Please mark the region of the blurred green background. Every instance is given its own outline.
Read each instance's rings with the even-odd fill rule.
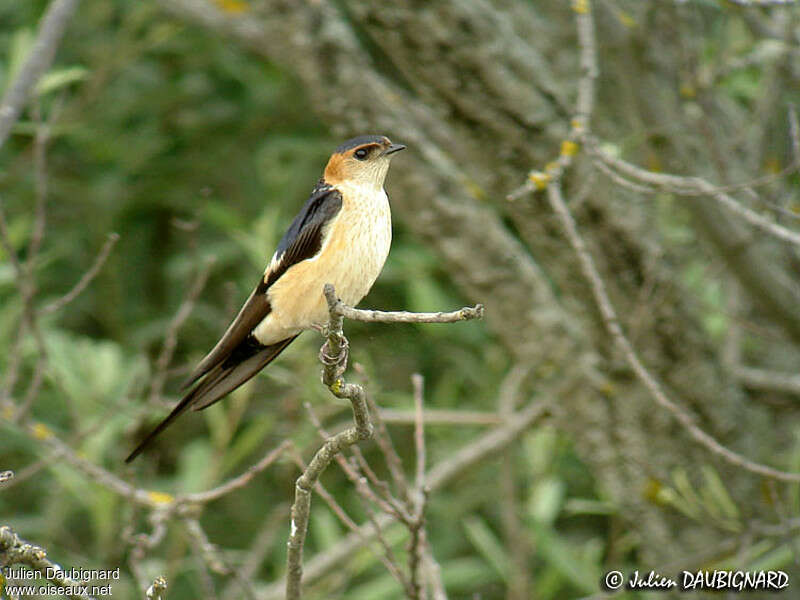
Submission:
[[[38,86],[35,101],[0,152],[0,195],[13,245],[23,260],[34,226],[37,187],[33,137],[40,126],[34,115],[53,120],[46,156],[46,234],[34,266],[38,306],[61,297],[86,271],[112,231],[120,238],[97,278],[67,309],[39,319],[48,360],[42,387],[31,407],[31,417],[88,459],[142,488],[172,494],[205,490],[239,473],[285,439],[292,439],[307,460],[320,441],[302,405],[307,401],[331,430],[349,419],[349,407],[331,398],[319,383],[318,335],[308,332],[258,378],[206,412],[187,414],[129,469],[121,460],[179,396],[178,383],[216,340],[257,281],[280,236],[313,187],[332,149],[341,141],[316,118],[302,88],[292,75],[218,36],[167,17],[153,2],[84,1],[59,50],[55,64]],[[564,434],[546,424],[532,428],[500,461],[512,465],[520,519],[529,547],[532,598],[579,598],[595,593],[608,561],[636,566],[638,535],[622,528],[617,505],[605,495]],[[133,536],[151,530],[148,514],[61,462],[36,437],[5,421],[0,422],[0,469],[15,469],[16,479],[0,490],[0,520],[27,540],[46,547],[50,558],[64,566],[123,569],[113,597],[143,597],[128,567]],[[382,407],[412,410],[411,374],[424,374],[428,407],[492,412],[513,360],[480,321],[454,325],[345,325],[352,347],[351,360],[362,365],[368,388]],[[428,514],[430,540],[452,598],[505,598],[515,551],[504,542],[499,463],[488,460],[431,498]],[[241,566],[259,545],[265,549],[254,574],[256,592],[282,577],[296,466],[285,457],[242,489],[208,505],[199,518],[206,533],[228,563]],[[362,307],[419,311],[448,310],[468,304],[431,250],[396,221],[392,251],[383,273]],[[208,575],[195,540],[177,523],[170,523],[164,538],[147,551],[141,564],[146,576],[167,575],[170,599],[244,596],[231,575]],[[744,519],[715,469],[704,466],[703,476],[692,480],[680,469],[669,482],[653,482],[652,502],[689,520],[712,520],[739,533]],[[340,569],[313,586],[308,598],[401,599],[402,592],[370,549],[362,549]],[[30,49],[45,1],[0,2],[0,91],[6,87]],[[198,277],[208,267],[209,277],[179,335],[163,396],[152,397],[150,386],[167,328]],[[0,249],[0,348],[13,348],[24,307],[9,259]],[[427,427],[428,463],[434,465],[487,429],[485,425]],[[332,548],[348,532],[319,498],[315,497],[306,556]],[[721,330],[719,289],[704,279],[700,261],[690,266],[687,286],[712,306],[701,315],[713,336]],[[332,467],[323,477],[324,485],[359,522],[366,519],[365,507],[341,471]],[[743,560],[752,567],[786,567],[794,559],[790,545],[766,540]],[[36,375],[37,342],[25,336],[16,393],[22,395]],[[409,473],[414,465],[412,426],[398,423],[389,428]],[[669,208],[661,219],[679,247],[687,234],[682,214]],[[406,532],[394,527],[386,535],[402,563],[405,559]],[[373,444],[364,447],[380,476],[388,475]],[[15,353],[0,351],[0,374],[7,372]],[[755,75],[729,90],[731,98],[752,87]],[[404,202],[393,187],[391,171],[386,185],[392,202]],[[702,566],[725,566],[728,559],[711,556]]]

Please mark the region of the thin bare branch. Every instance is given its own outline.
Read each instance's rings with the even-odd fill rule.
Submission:
[[[390,573],[404,589],[409,590],[409,583],[400,569],[393,551],[378,526],[376,532],[376,538],[384,553],[374,552]],[[337,517],[351,532],[360,533],[360,528],[351,518],[325,487],[318,480],[314,489]],[[299,455],[293,453],[293,460],[303,472],[307,466]],[[373,514],[367,505],[366,510],[371,522],[375,523]],[[370,540],[364,540],[364,546],[369,545]],[[309,410],[312,417],[316,420],[314,413]]]
[[[501,451],[526,431],[548,411],[546,405],[540,402],[534,402],[519,411],[506,423],[486,433],[476,440],[465,445],[445,460],[432,467],[425,476],[431,493],[443,487],[472,466]],[[310,560],[303,570],[305,583],[309,584],[318,580],[330,571],[340,567],[343,561],[367,541],[374,538],[375,532],[372,522],[359,527],[359,532],[350,534],[343,540]],[[285,598],[285,585],[281,582],[268,586],[264,591],[264,600],[281,600]],[[384,513],[376,516],[376,523],[383,528],[395,521],[394,516]]]
[[[58,586],[69,588],[75,592],[67,597],[88,600],[94,600],[88,593],[87,585],[68,576],[67,570],[47,559],[46,550],[19,538],[9,526],[1,526],[0,531],[0,567],[4,567],[17,564],[23,564],[46,576],[47,580]]]
[[[347,306],[336,300],[336,310],[345,318],[356,321],[378,323],[451,323],[482,318],[484,313],[484,307],[479,304],[473,307],[467,307],[451,312],[415,313],[400,311],[387,312],[383,311],[357,309]]]
[[[167,327],[161,351],[156,361],[154,374],[151,380],[149,398],[151,402],[160,396],[167,378],[169,366],[177,344],[177,335],[183,324],[192,312],[196,301],[206,284],[212,267],[215,261],[211,260],[206,263],[197,274],[193,283]]]
[[[548,187],[548,196],[552,209],[560,219],[568,240],[577,254],[583,275],[589,283],[606,328],[633,371],[649,392],[658,405],[670,412],[686,430],[694,440],[728,462],[753,473],[785,481],[800,482],[800,473],[790,473],[757,463],[725,447],[698,426],[688,411],[671,400],[661,386],[640,360],[630,341],[624,333],[606,290],[605,285],[583,240],[577,230],[575,222],[563,199],[559,182],[552,182]]]
[[[468,426],[487,426],[500,424],[503,420],[501,416],[494,412],[440,409],[423,409],[423,420],[427,426],[435,425]],[[385,423],[394,424],[413,425],[416,421],[416,411],[386,408],[380,408],[379,413]]]
[[[800,395],[800,375],[793,373],[786,373],[751,367],[741,365],[733,368],[734,375],[745,385],[752,388],[769,390],[793,394]]]
[[[303,570],[302,558],[310,513],[312,491],[324,469],[344,450],[373,436],[374,429],[370,419],[365,390],[362,386],[345,382],[342,376],[347,366],[349,344],[343,333],[343,318],[370,322],[447,323],[479,318],[483,316],[483,307],[466,308],[450,313],[420,313],[365,311],[354,309],[345,305],[336,297],[334,286],[326,284],[323,291],[328,304],[329,320],[326,330],[326,341],[319,353],[323,367],[322,380],[332,394],[339,398],[348,399],[352,405],[354,426],[327,439],[297,481],[295,488],[295,499],[291,512],[291,526],[288,544],[286,584],[286,600],[300,599]],[[372,492],[371,499],[381,505],[385,503]],[[363,484],[368,487],[365,479],[359,478],[355,485]]]
[[[668,174],[656,173],[642,169],[605,151],[595,142],[589,142],[589,151],[596,157],[620,173],[632,178],[637,181],[683,196],[693,196],[702,195],[710,197],[754,227],[780,240],[800,247],[800,232],[791,230],[762,216],[739,202],[725,192],[723,188],[718,187],[698,177],[687,177]]]
[[[58,46],[69,21],[79,4],[79,0],[52,0],[41,20],[35,43],[15,79],[8,87],[0,103],[0,149],[3,146],[29,98],[34,87],[53,61]]]
[[[196,493],[184,494],[176,497],[176,502],[185,502],[199,504],[210,502],[245,486],[258,474],[274,463],[292,444],[290,440],[286,440],[277,447],[269,452],[257,463],[249,467],[245,472],[217,487],[207,491]]]
[[[97,275],[105,263],[112,249],[119,239],[119,235],[113,232],[107,235],[107,239],[91,266],[81,277],[74,287],[61,297],[40,309],[40,314],[50,314],[59,310],[72,301],[81,294]]]
[[[415,373],[412,377],[413,391],[415,410],[415,437],[416,468],[415,487],[418,493],[422,493],[425,487],[426,451],[424,433],[424,413],[423,409],[424,395],[424,379],[421,374]]]
[[[165,595],[167,587],[167,580],[162,576],[158,576],[153,582],[146,592],[146,600],[167,600]]]

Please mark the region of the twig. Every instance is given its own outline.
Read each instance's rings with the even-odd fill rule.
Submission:
[[[94,600],[88,593],[86,584],[68,577],[64,569],[60,566],[47,559],[47,553],[43,548],[33,545],[21,539],[7,526],[1,526],[0,531],[0,568],[16,564],[23,564],[45,576],[47,580],[58,586],[69,588],[77,593],[68,594],[70,598],[78,598],[88,600]]]
[[[433,492],[440,489],[474,465],[490,456],[499,452],[516,439],[547,412],[547,406],[540,402],[534,402],[519,411],[506,423],[481,436],[478,440],[468,443],[445,460],[431,468],[426,475],[429,490]],[[323,553],[316,556],[308,562],[304,569],[304,578],[307,583],[315,582],[332,570],[341,567],[342,562],[356,550],[376,535],[372,523],[367,523],[359,528],[358,533],[352,533]],[[285,596],[285,585],[279,582],[265,588],[262,600],[283,600]],[[377,515],[376,522],[380,527],[386,527],[395,520],[393,516],[388,514]]]
[[[442,577],[440,566],[433,556],[430,548],[426,545],[424,556],[425,567],[428,581],[431,586],[433,600],[447,600],[447,596]]]
[[[785,373],[750,367],[740,365],[733,368],[733,374],[745,385],[752,388],[771,390],[793,394],[800,395],[800,375],[791,373]]]
[[[69,20],[78,6],[79,0],[52,0],[41,20],[36,40],[27,58],[13,82],[9,86],[0,103],[0,149],[3,146],[20,115],[34,87],[53,61],[56,51]]]
[[[389,572],[406,591],[410,590],[410,585],[400,568],[391,547],[383,535],[381,529],[368,505],[364,507],[371,522],[374,526],[378,543],[383,548],[383,553],[374,552]],[[361,533],[359,526],[355,523],[322,484],[318,481],[315,485],[315,490],[338,518],[344,524],[353,532],[357,534]],[[300,456],[293,456],[301,470],[305,470],[307,467]],[[369,540],[364,539],[364,546],[369,545]]]
[[[195,545],[199,552],[205,565],[212,571],[218,574],[225,575],[230,574],[230,569],[219,555],[219,551],[211,542],[196,517],[187,517],[182,520],[187,532],[194,541]]]
[[[367,397],[367,401],[376,426],[376,430],[375,441],[384,457],[386,464],[395,486],[399,491],[401,498],[408,503],[410,496],[409,486],[404,473],[401,460],[392,442],[392,440],[386,427],[382,415],[382,410],[377,407],[372,397],[368,392]]]
[[[484,313],[484,306],[480,304],[473,307],[467,307],[451,312],[416,313],[401,311],[382,311],[357,309],[344,305],[337,298],[335,309],[341,316],[347,319],[356,321],[378,323],[451,323],[482,318]]]
[[[355,462],[348,461],[343,454],[338,454],[335,459],[349,480],[354,484],[356,491],[363,500],[374,503],[383,511],[389,513],[405,523],[409,523],[412,518],[403,505],[392,496],[387,483],[379,479],[369,465],[358,447],[354,445],[350,448],[355,458]],[[312,409],[309,403],[305,403],[305,407],[312,422],[323,440],[327,440],[331,436],[325,429]],[[370,486],[370,482],[381,491],[382,496],[377,494]],[[367,476],[366,480],[359,471],[359,467]]]
[[[539,182],[538,189],[546,188],[550,206],[561,222],[568,240],[577,255],[582,273],[588,282],[606,328],[628,363],[658,405],[667,410],[687,431],[693,439],[728,462],[756,474],[792,482],[800,481],[800,473],[789,473],[757,463],[725,447],[696,424],[691,414],[671,400],[652,374],[646,368],[623,331],[604,284],[591,255],[562,196],[560,179],[574,152],[565,152],[563,148],[557,165],[547,169],[547,180]],[[589,125],[593,103],[594,81],[597,73],[596,56],[590,5],[589,0],[574,0],[573,7],[576,13],[582,75],[578,86],[577,119],[573,121],[573,129],[590,147],[590,151],[612,167],[644,183],[670,189],[677,193],[688,190],[710,195],[754,225],[782,239],[800,245],[800,235],[768,221],[740,204],[702,179],[658,174],[642,170],[602,151],[589,135]],[[530,181],[511,195],[518,195],[526,190],[537,189],[536,182],[532,177]]]
[[[182,325],[192,312],[196,301],[206,284],[212,267],[215,261],[212,259],[205,264],[197,274],[193,283],[167,327],[161,351],[156,361],[155,368],[155,373],[151,380],[149,398],[151,402],[161,395],[167,376],[169,365],[172,359],[177,342],[177,335]]]
[[[72,301],[80,294],[81,294],[97,275],[105,263],[112,249],[119,239],[119,235],[113,232],[107,235],[107,239],[90,268],[84,273],[76,284],[65,294],[61,297],[45,306],[38,312],[41,314],[49,314],[59,310]]]
[[[424,414],[423,410],[424,388],[424,379],[421,374],[415,373],[412,377],[412,381],[414,393],[415,415],[415,440],[416,462],[416,471],[415,486],[419,494],[424,490],[425,486],[426,452],[424,434]]]
[[[146,592],[146,600],[165,600],[165,594],[167,587],[167,580],[162,576],[158,576],[153,582]]]
[[[176,502],[185,502],[199,504],[207,503],[231,492],[247,485],[256,475],[264,470],[272,464],[285,451],[292,445],[291,441],[286,440],[277,447],[269,452],[257,463],[249,467],[245,472],[215,488],[204,492],[185,494],[176,497]]]
[[[586,246],[578,231],[573,218],[563,199],[559,182],[552,182],[548,187],[548,198],[553,210],[561,220],[568,240],[578,256],[582,273],[589,283],[606,328],[633,371],[650,393],[656,403],[670,412],[696,441],[728,462],[756,474],[792,482],[800,482],[800,473],[791,473],[779,470],[754,462],[724,446],[698,426],[688,412],[669,398],[655,378],[647,369],[639,358],[631,343],[622,330],[619,320],[609,298],[602,279]]]
[[[345,383],[341,376],[346,368],[347,352],[348,343],[342,332],[343,316],[336,309],[337,302],[333,292],[333,286],[326,285],[325,289],[330,315],[326,342],[319,354],[323,365],[323,382],[336,397],[350,399],[352,406],[355,426],[328,439],[317,452],[307,468],[295,483],[295,500],[291,510],[291,529],[288,543],[286,587],[286,600],[297,600],[301,597],[302,561],[304,544],[310,515],[311,493],[320,476],[337,454],[360,441],[368,439],[372,436],[373,430],[369,417],[363,388],[356,384]]]
[[[503,422],[503,418],[495,412],[440,409],[423,409],[423,416],[426,426],[437,425],[468,426],[484,426],[497,425]],[[411,425],[415,424],[416,416],[415,411],[398,409],[380,408],[378,412],[385,423]],[[374,410],[371,414],[375,415]]]
[[[427,505],[428,492],[425,485],[426,453],[424,430],[423,406],[424,398],[424,380],[421,374],[415,373],[412,377],[413,392],[415,408],[415,428],[414,433],[416,461],[414,504],[414,520],[409,527],[410,534],[409,547],[409,568],[411,588],[411,599],[416,600],[423,600],[426,596],[426,589],[422,586],[420,569],[422,565],[426,537],[425,532],[425,513]]]
[[[698,177],[687,177],[668,174],[655,173],[638,167],[619,158],[613,156],[601,149],[598,144],[587,136],[587,144],[591,153],[606,164],[621,173],[636,180],[682,196],[709,196],[752,226],[778,239],[796,246],[800,246],[800,233],[773,222],[738,202],[724,191],[725,188],[718,187]]]
[[[238,570],[238,576],[245,580],[252,581],[270,550],[273,546],[273,542],[282,528],[278,525],[284,520],[289,505],[279,504],[272,507],[270,512],[265,518],[253,541],[244,553],[243,561]],[[230,598],[235,597],[234,586],[235,582],[230,582],[222,592],[222,598]]]
[[[797,0],[728,0],[732,3],[744,7],[766,7],[771,6],[775,7],[780,6],[792,6],[797,4]]]
[[[373,436],[374,429],[370,420],[365,391],[362,386],[345,382],[342,376],[346,369],[349,345],[343,333],[343,318],[369,322],[448,323],[483,317],[483,307],[466,308],[450,313],[420,313],[365,311],[354,309],[345,305],[336,298],[334,287],[330,284],[326,284],[323,291],[328,304],[329,318],[326,334],[327,339],[320,352],[320,360],[323,365],[322,381],[336,397],[350,400],[353,410],[354,426],[326,440],[295,484],[295,499],[291,512],[291,526],[288,544],[286,586],[286,600],[298,600],[301,596],[301,583],[303,571],[302,557],[310,512],[312,491],[320,476],[334,458],[344,450]]]

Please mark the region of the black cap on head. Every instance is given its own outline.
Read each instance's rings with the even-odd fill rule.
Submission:
[[[349,150],[365,144],[385,144],[387,140],[386,136],[374,135],[366,135],[353,138],[346,141],[336,148],[335,153],[343,153]]]

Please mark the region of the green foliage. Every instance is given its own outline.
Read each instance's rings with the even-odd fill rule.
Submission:
[[[54,67],[39,81],[33,102],[44,119],[53,118],[47,161],[47,218],[45,244],[34,262],[38,308],[68,292],[89,266],[112,230],[121,238],[97,279],[64,311],[38,319],[47,358],[42,387],[31,408],[31,419],[69,443],[81,456],[144,489],[171,495],[208,489],[244,471],[283,439],[290,439],[307,460],[320,441],[303,408],[305,402],[331,430],[349,420],[349,406],[331,399],[319,384],[318,335],[304,334],[264,375],[205,412],[186,415],[134,468],[124,468],[121,461],[144,431],[179,398],[179,380],[217,338],[257,280],[276,243],[315,182],[337,139],[318,122],[293,76],[220,38],[165,17],[156,3],[86,1],[64,41]],[[451,598],[504,598],[515,566],[501,511],[517,510],[535,598],[556,600],[595,594],[603,571],[635,564],[639,541],[629,532],[617,532],[624,515],[578,458],[568,439],[550,426],[536,426],[501,457],[480,464],[431,497],[427,517],[429,540]],[[123,580],[114,589],[115,598],[141,597],[128,564],[132,544],[121,532],[152,533],[147,514],[53,456],[43,441],[5,420],[0,421],[0,469],[14,467],[19,481],[0,494],[0,521],[47,550],[59,564],[93,568],[123,567]],[[513,360],[478,322],[449,327],[346,324],[354,362],[359,362],[380,407],[412,410],[411,373],[425,375],[426,405],[437,409],[496,411],[498,390]],[[198,517],[211,541],[233,565],[245,563],[258,539],[267,547],[255,573],[259,584],[280,579],[284,569],[288,508],[298,470],[285,457],[238,491],[212,503]],[[421,311],[449,309],[466,303],[435,255],[396,223],[390,260],[364,306]],[[684,522],[706,521],[732,534],[742,531],[747,520],[722,476],[708,464],[691,472],[676,468],[669,482],[654,482],[653,501]],[[23,260],[33,233],[36,187],[32,140],[40,124],[29,110],[0,152],[0,192],[11,242]],[[170,581],[169,600],[206,596],[196,545],[177,517],[139,566],[150,577],[163,573]],[[376,542],[355,552],[336,572],[309,590],[309,598],[400,599],[403,591],[381,564]],[[34,28],[45,1],[0,4],[0,90],[7,88],[32,45]],[[168,327],[202,267],[212,262],[209,280],[180,331],[163,398],[151,399],[150,388]],[[696,257],[682,269],[682,284],[701,300],[702,325],[715,337],[726,332],[725,297]],[[0,347],[13,349],[23,308],[10,259],[0,247]],[[432,425],[425,430],[429,465],[441,463],[484,431],[485,427]],[[685,213],[670,196],[656,197],[658,233],[691,254],[697,243]],[[306,556],[333,547],[349,533],[320,498],[315,496]],[[782,569],[795,558],[791,542],[755,542],[744,559],[724,557],[717,564]],[[326,488],[358,523],[368,520],[364,505],[340,470],[332,467],[323,477]],[[739,70],[720,81],[727,95],[738,102],[751,103],[763,81],[756,70]],[[26,335],[15,396],[22,396],[36,374],[37,341]],[[415,461],[412,426],[398,423],[389,428],[408,474]],[[498,463],[503,459],[513,468],[515,497],[510,510],[498,486]],[[383,535],[402,564],[407,561],[408,533],[396,524]],[[363,450],[381,478],[390,478],[373,443]],[[0,352],[0,385],[14,358],[10,352]],[[790,455],[800,468],[800,440]],[[239,591],[231,577],[219,577],[220,583]],[[792,511],[800,505],[800,491],[793,489]],[[717,12],[719,2],[702,2]]]

